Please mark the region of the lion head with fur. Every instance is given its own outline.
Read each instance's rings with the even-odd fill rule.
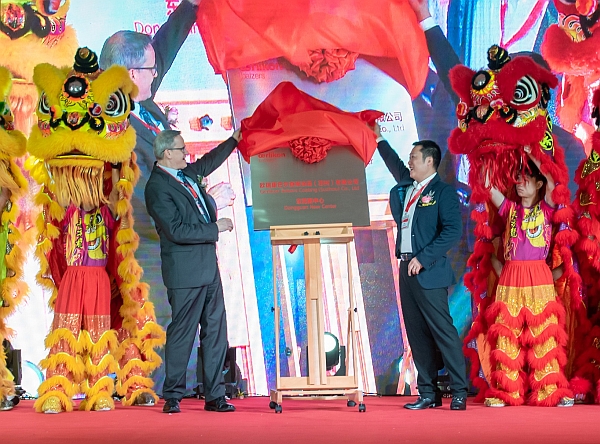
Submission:
[[[99,69],[96,54],[87,48],[81,48],[77,51],[74,66],[60,69],[50,64],[37,65],[34,71],[34,80],[40,95],[36,112],[38,121],[32,129],[27,149],[34,159],[27,162],[32,168],[32,175],[38,182],[47,186],[64,209],[70,204],[98,207],[105,199],[105,164],[124,163],[125,174],[134,164],[129,165],[135,145],[135,132],[128,122],[132,105],[131,96],[136,89],[125,68],[114,66],[105,71]]]
[[[72,56],[78,46],[75,30],[67,24],[67,15],[70,5],[70,0],[2,0],[0,4],[0,60],[13,76],[13,87],[11,98],[18,128],[27,133],[33,124],[34,112],[37,95],[32,76],[34,67],[39,63],[51,62],[63,67],[71,63]]]
[[[563,127],[570,131],[578,130],[577,134],[581,137],[585,144],[588,152],[591,146],[590,137],[594,131],[591,115],[593,90],[600,86],[600,2],[596,0],[554,0],[554,4],[558,13],[558,23],[550,26],[545,33],[541,51],[553,70],[564,75],[559,93],[561,100],[557,102],[557,113]]]

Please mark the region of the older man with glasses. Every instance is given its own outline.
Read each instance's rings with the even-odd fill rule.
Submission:
[[[227,140],[193,163],[187,164],[185,144],[179,131],[165,130],[158,135],[154,142],[154,153],[157,160],[145,189],[145,198],[148,212],[153,219],[160,239],[163,280],[172,310],[172,319],[167,329],[165,352],[166,376],[163,389],[164,406],[163,413],[180,413],[179,404],[186,392],[186,370],[199,323],[203,357],[202,363],[204,377],[205,411],[232,412],[236,407],[226,402],[224,378],[222,373],[227,347],[227,328],[223,292],[216,254],[216,243],[221,232],[233,230],[233,222],[227,218],[217,219],[215,208],[209,202],[207,194],[200,185],[202,179],[220,166],[234,150],[241,137],[238,130]]]

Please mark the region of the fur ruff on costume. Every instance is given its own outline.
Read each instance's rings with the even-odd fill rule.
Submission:
[[[39,90],[38,123],[32,130],[28,146],[31,156],[26,163],[31,175],[42,186],[35,202],[44,209],[37,222],[40,237],[36,253],[41,266],[37,281],[53,293],[49,305],[54,306],[66,266],[60,230],[67,206],[98,208],[108,202],[112,189],[110,164],[121,163],[119,179],[115,186],[119,194],[115,209],[117,224],[116,233],[111,236],[106,269],[112,286],[112,302],[119,308],[111,317],[111,340],[101,347],[102,351],[84,363],[87,382],[79,382],[75,376],[70,384],[80,385],[86,397],[83,409],[112,408],[112,387],[104,376],[90,385],[90,381],[110,370],[118,374],[117,390],[126,405],[133,404],[140,393],[148,393],[156,399],[149,375],[162,361],[154,349],[164,344],[166,334],[156,322],[152,303],[148,301],[149,286],[141,281],[142,271],[134,257],[139,241],[133,227],[131,199],[139,174],[134,152],[136,137],[128,119],[135,87],[124,68],[115,66],[103,72],[97,69],[97,56],[86,48],[79,48],[74,67],[59,69],[47,64],[36,66],[33,78]],[[86,331],[82,331],[77,338],[71,338],[70,351],[80,354],[89,349],[90,341],[85,340]],[[34,407],[41,412],[52,387],[48,385],[40,388],[40,397]],[[69,336],[67,329],[57,329],[49,335],[57,338],[46,345],[50,348]],[[59,396],[62,410],[73,409],[64,397]],[[49,370],[56,367],[51,355],[43,366]],[[104,357],[109,350],[111,363]],[[76,376],[75,363],[70,370]],[[65,393],[78,390],[69,388]]]
[[[558,229],[554,236],[553,269],[562,263],[564,270],[563,275],[556,285],[560,305],[548,304],[545,317],[557,316],[561,329],[570,331],[570,324],[577,323],[583,308],[580,289],[581,280],[574,266],[571,248],[579,236],[574,229],[574,213],[569,203],[568,177],[563,151],[552,134],[552,123],[547,112],[550,90],[558,84],[556,77],[528,57],[516,57],[512,61],[503,47],[493,46],[488,52],[489,68],[476,72],[464,66],[455,67],[450,73],[451,84],[461,100],[456,108],[460,126],[451,133],[448,143],[450,151],[455,154],[467,155],[470,163],[469,182],[472,189],[471,203],[475,206],[470,217],[477,223],[474,229],[476,239],[474,250],[467,263],[470,269],[465,278],[465,283],[471,293],[477,307],[472,327],[465,341],[465,353],[471,360],[471,375],[474,386],[480,389],[476,401],[482,401],[486,394],[492,371],[486,364],[489,360],[489,347],[484,347],[494,317],[488,317],[494,310],[496,284],[490,257],[497,252],[493,240],[503,230],[497,228],[498,214],[490,203],[490,191],[487,187],[483,171],[488,172],[491,184],[508,196],[517,181],[517,176],[526,171],[527,159],[523,146],[530,146],[532,155],[541,162],[541,171],[551,176],[556,184],[552,198],[557,207],[552,221]],[[562,394],[558,390],[542,404],[556,405]],[[559,305],[567,307],[568,317],[560,316]]]
[[[557,114],[563,127],[569,131],[573,131],[577,128],[585,133],[584,140],[586,152],[590,152],[592,142],[591,137],[594,131],[590,121],[590,88],[597,83],[600,78],[600,3],[579,0],[570,5],[565,4],[559,0],[554,0],[554,4],[558,12],[558,24],[551,25],[546,31],[541,47],[541,52],[553,71],[563,74],[563,79],[559,91],[560,100],[557,100]]]
[[[593,98],[593,108],[592,117],[595,121],[596,129],[592,137],[592,149],[587,159],[582,162],[577,170],[575,180],[578,185],[577,195],[573,204],[578,217],[577,225],[581,236],[575,248],[579,261],[581,273],[584,285],[584,293],[587,299],[587,311],[589,319],[577,329],[576,369],[571,384],[574,392],[578,399],[587,402],[600,402],[600,394],[598,390],[600,382],[600,228],[600,88],[595,91]]]
[[[18,199],[26,192],[27,183],[14,159],[25,154],[26,144],[26,138],[21,132],[14,129],[14,120],[8,100],[11,87],[11,75],[6,68],[0,66],[0,190],[6,189],[10,191],[10,196],[4,208],[0,209],[1,214],[0,225],[0,240],[1,253],[4,257],[0,264],[0,343],[11,337],[11,331],[7,325],[6,320],[23,300],[29,289],[23,279],[24,252],[28,237],[23,235],[17,225],[19,213]],[[0,349],[0,400],[14,394],[14,386],[10,372],[6,367],[6,357],[4,351]]]

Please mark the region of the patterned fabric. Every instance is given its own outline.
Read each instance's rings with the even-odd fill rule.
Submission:
[[[505,199],[499,209],[499,214],[506,225],[506,231],[504,236],[505,254],[505,260],[545,260],[548,256],[552,232],[552,216],[555,210],[543,200],[531,208],[524,208],[521,204]]]

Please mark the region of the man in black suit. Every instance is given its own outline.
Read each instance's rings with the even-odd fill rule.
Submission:
[[[448,287],[456,282],[447,253],[461,238],[462,224],[457,195],[454,189],[439,178],[437,171],[441,158],[440,147],[434,142],[427,140],[414,142],[407,167],[381,135],[378,123],[373,128],[378,138],[378,150],[387,167],[398,183],[390,193],[390,208],[398,227],[396,254],[400,261],[400,295],[405,327],[418,373],[417,383],[420,395],[416,402],[404,405],[408,409],[417,410],[442,406],[442,396],[437,386],[438,368],[436,349],[440,351],[451,378],[450,387],[453,395],[451,410],[466,410],[467,385],[465,361],[462,352],[462,345],[450,315],[448,301]]]
[[[185,144],[179,131],[165,130],[158,134],[154,141],[154,153],[157,160],[145,188],[145,197],[147,209],[155,224],[160,240],[163,280],[172,310],[172,320],[167,329],[165,352],[166,376],[163,391],[164,413],[179,413],[179,402],[186,391],[185,376],[198,325],[201,326],[200,338],[202,346],[205,399],[205,410],[227,412],[236,410],[234,406],[226,402],[224,380],[222,372],[227,349],[227,327],[222,285],[217,262],[216,245],[220,232],[233,230],[232,220],[225,218],[217,219],[215,207],[210,204],[208,195],[200,185],[203,178],[220,166],[234,150],[240,138],[239,130],[230,138],[192,164],[187,164]]]

